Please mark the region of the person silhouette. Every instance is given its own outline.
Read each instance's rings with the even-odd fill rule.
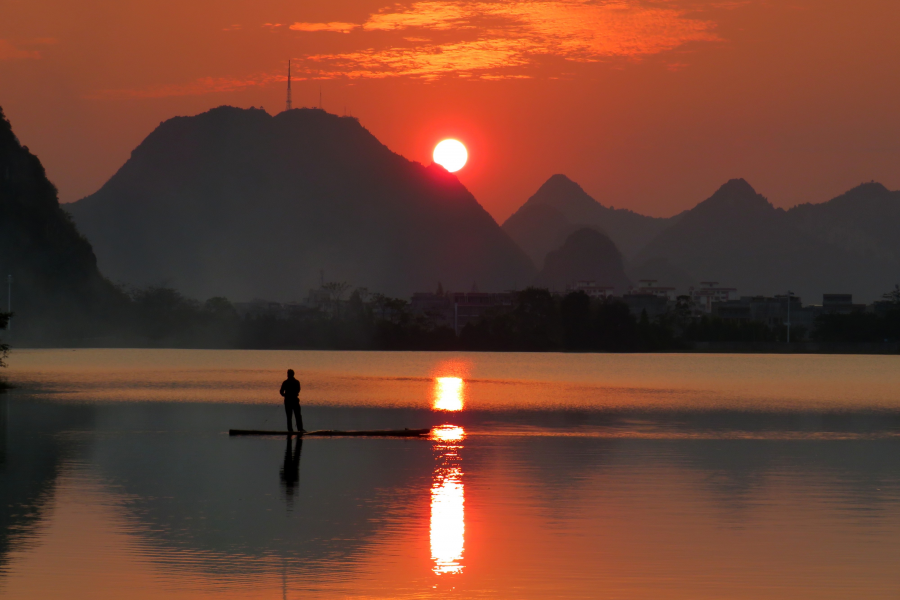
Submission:
[[[280,477],[289,505],[292,501],[300,478],[300,462],[302,450],[302,438],[298,437],[292,452],[292,437],[288,435],[286,448],[282,467],[280,471]]]
[[[293,432],[292,421],[292,417],[296,418],[297,425],[299,433],[305,433],[303,426],[301,411],[299,401],[299,395],[301,388],[300,382],[294,376],[294,371],[290,368],[287,372],[287,378],[282,384],[280,390],[280,394],[284,399],[284,406],[287,419],[287,431]]]

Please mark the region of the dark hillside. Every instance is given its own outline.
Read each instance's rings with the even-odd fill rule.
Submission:
[[[790,290],[801,295],[806,302],[820,302],[822,293],[841,292],[854,293],[859,301],[870,302],[892,287],[897,274],[897,262],[889,257],[886,242],[881,245],[882,253],[862,254],[845,240],[838,244],[840,237],[829,233],[823,222],[836,229],[841,218],[824,219],[821,212],[830,211],[829,203],[785,211],[774,207],[744,180],[734,179],[725,184],[710,198],[683,214],[676,224],[662,233],[640,253],[638,260],[662,259],[702,280],[713,280],[738,289],[741,294],[776,294]],[[858,203],[847,218],[850,223],[868,210]],[[877,220],[876,214],[888,215],[880,210],[869,217]]]
[[[552,176],[504,223],[503,227],[532,257],[547,254],[541,242],[546,239],[555,239],[557,243],[552,248],[559,247],[563,240],[576,229],[587,226],[602,232],[609,236],[626,257],[632,257],[652,239],[678,218],[669,219],[648,217],[626,209],[616,209],[604,206],[591,197],[577,184],[564,175],[557,174]],[[566,219],[565,223],[555,218],[542,221],[533,215],[536,206],[553,208]]]
[[[13,276],[13,331],[16,341],[40,342],[59,341],[91,335],[95,317],[109,315],[109,311],[119,306],[124,298],[99,273],[91,245],[79,233],[67,213],[60,208],[56,189],[48,179],[40,160],[20,143],[14,134],[10,123],[0,109],[0,281],[3,285],[0,297],[0,310],[7,306],[7,275]]]
[[[503,229],[529,256],[537,268],[542,268],[547,253],[560,247],[568,236],[575,230],[584,226],[573,225],[558,209],[548,205],[533,204],[523,206],[503,224]]]
[[[435,165],[427,167],[391,152],[353,118],[339,117],[317,109],[298,109],[271,116],[262,110],[221,107],[196,116],[173,118],[163,123],[134,150],[130,159],[98,192],[71,205],[69,210],[96,250],[102,270],[111,278],[138,285],[166,282],[187,295],[197,297],[226,296],[234,300],[252,299],[297,300],[319,284],[321,272],[328,281],[341,281],[398,297],[433,288],[439,280],[448,289],[470,289],[474,282],[483,290],[502,290],[531,280],[536,272],[531,262],[455,177]]]
[[[875,182],[861,185],[825,203],[799,205],[787,211],[787,218],[803,232],[813,238],[838,246],[851,253],[878,259],[900,260],[900,234],[897,229],[900,222],[900,191],[890,191],[880,184]]]
[[[613,287],[616,294],[622,294],[628,291],[631,284],[624,270],[622,255],[608,236],[590,228],[583,228],[571,234],[560,248],[548,254],[535,285],[545,287],[555,291],[564,292],[567,285],[580,280],[593,281],[599,285]]]

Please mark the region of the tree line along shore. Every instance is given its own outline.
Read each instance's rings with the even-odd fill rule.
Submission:
[[[20,337],[5,337],[19,347],[128,347],[276,349],[526,351],[617,352],[700,351],[796,351],[895,352],[900,342],[900,298],[878,314],[864,311],[818,315],[812,327],[791,326],[791,344],[787,344],[787,324],[729,320],[698,312],[688,296],[680,296],[671,309],[650,319],[645,311],[636,316],[620,298],[592,298],[581,291],[559,294],[534,287],[510,294],[510,305],[489,310],[455,330],[437,315],[413,311],[409,302],[360,289],[314,306],[259,303],[253,310],[240,311],[227,298],[217,297],[202,302],[188,298],[169,287],[156,286],[120,293],[104,307],[56,335],[53,329],[39,328],[40,335],[28,336],[25,323]],[[325,284],[324,290],[349,289],[347,285]],[[9,333],[17,335],[16,318]],[[0,314],[0,324],[5,324],[8,314]]]

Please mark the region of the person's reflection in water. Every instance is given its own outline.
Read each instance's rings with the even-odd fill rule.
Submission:
[[[292,436],[288,436],[286,443],[287,443],[282,467],[280,473],[280,477],[289,508],[293,503],[294,496],[298,486],[300,477],[300,462],[303,442],[302,438],[297,438],[295,444],[292,449]]]

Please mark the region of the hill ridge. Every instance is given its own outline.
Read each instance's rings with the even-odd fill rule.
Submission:
[[[563,174],[554,174],[515,212],[503,224],[503,228],[525,251],[539,268],[547,253],[559,247],[569,235],[577,229],[587,226],[609,237],[626,258],[632,257],[648,242],[677,218],[661,218],[645,216],[628,209],[607,207],[588,195],[581,186]],[[549,206],[560,214],[553,219],[555,228],[551,233],[543,219],[545,212],[537,211],[536,206]]]
[[[106,315],[120,305],[123,297],[99,272],[92,247],[76,228],[68,214],[60,207],[56,187],[51,183],[41,162],[14,134],[11,124],[0,107],[0,269],[5,283],[7,274],[12,276],[14,328],[17,342],[44,343],[77,338],[98,332],[93,323],[98,315]]]
[[[319,283],[322,270],[326,278],[394,295],[407,295],[442,283],[449,289],[469,289],[474,282],[484,289],[505,289],[532,278],[536,271],[530,261],[455,176],[434,165],[425,166],[392,152],[354,118],[337,116],[318,109],[295,109],[272,116],[262,110],[219,107],[195,116],[174,118],[163,123],[134,150],[130,159],[98,192],[71,205],[73,217],[96,247],[102,270],[117,278],[140,286],[166,280],[186,294],[198,297],[221,295],[237,300],[263,297],[275,300],[298,300]]]

